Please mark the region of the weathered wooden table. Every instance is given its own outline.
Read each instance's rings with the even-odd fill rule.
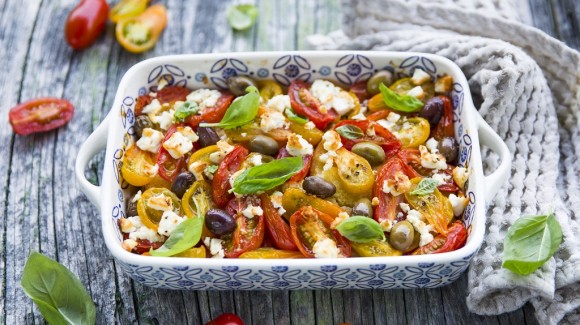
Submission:
[[[145,55],[132,55],[123,50],[115,40],[112,26],[108,26],[105,34],[90,48],[81,52],[73,52],[63,40],[63,27],[66,16],[77,0],[0,0],[0,112],[0,166],[5,166],[0,173],[0,210],[3,214],[0,218],[0,290],[0,321],[6,324],[43,323],[41,315],[19,286],[22,271],[29,252],[38,251],[58,260],[80,277],[97,305],[98,324],[201,324],[224,312],[235,312],[249,324],[336,324],[344,321],[353,324],[413,324],[536,323],[531,306],[497,317],[481,317],[468,312],[465,304],[466,276],[445,288],[424,290],[378,290],[239,292],[193,292],[156,290],[136,284],[121,274],[107,250],[101,236],[101,225],[97,211],[80,191],[73,174],[73,165],[80,145],[108,112],[121,77],[130,66],[148,57],[169,54],[232,51],[303,49],[305,36],[315,33],[324,33],[340,28],[340,0],[290,0],[278,1],[256,0],[260,15],[257,25],[247,32],[233,33],[226,23],[225,12],[231,1],[164,0],[170,14],[168,26],[156,48]],[[66,97],[76,105],[75,118],[66,126],[53,132],[23,137],[14,135],[8,123],[8,110],[19,102],[42,96]],[[574,0],[529,0],[521,0],[524,18],[578,50],[580,46],[580,3]],[[91,167],[92,178],[97,182],[102,165],[102,155]]]

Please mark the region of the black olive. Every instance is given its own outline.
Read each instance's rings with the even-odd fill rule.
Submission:
[[[223,235],[228,234],[234,231],[236,227],[235,219],[231,216],[225,211],[220,209],[211,209],[206,212],[205,219],[205,224],[208,229],[209,230],[216,235],[220,236]]]
[[[255,152],[270,156],[276,156],[279,150],[279,144],[273,139],[267,136],[262,135],[258,135],[249,141],[249,149],[253,152]]]
[[[246,76],[232,76],[227,79],[226,83],[228,87],[228,88],[234,95],[239,96],[246,94],[246,91],[247,87],[252,86],[256,87],[256,83],[250,78]]]
[[[199,138],[198,143],[199,143],[201,147],[205,147],[209,146],[214,145],[220,140],[220,138],[217,134],[212,128],[202,127],[198,127],[197,132],[197,134]]]
[[[138,215],[137,206],[138,200],[134,202],[132,197],[127,203],[126,213],[126,217],[131,217],[136,216]]]
[[[373,209],[372,204],[370,200],[366,198],[362,198],[356,202],[352,210],[352,215],[364,216],[371,217],[373,216]]]
[[[445,158],[447,163],[453,163],[456,159],[458,155],[458,148],[457,141],[452,137],[444,137],[438,144],[438,149],[440,152]]]
[[[377,94],[380,92],[379,85],[382,83],[388,87],[392,84],[393,80],[393,75],[390,71],[386,70],[380,70],[374,74],[368,79],[367,84],[367,93],[372,96]]]
[[[145,128],[152,128],[153,126],[152,122],[151,121],[147,115],[140,115],[136,117],[133,128],[135,133],[139,139],[140,138],[142,137],[142,133]]]
[[[171,186],[171,190],[177,197],[182,198],[185,193],[193,183],[196,179],[194,175],[190,172],[182,172],[176,177]]]
[[[327,198],[335,194],[337,188],[333,184],[327,181],[323,178],[318,176],[309,176],[304,179],[302,186],[304,190],[308,193],[315,195],[321,198]]]
[[[430,98],[419,113],[419,116],[428,120],[431,126],[431,127],[435,127],[439,122],[442,116],[444,104],[443,100],[439,97]]]

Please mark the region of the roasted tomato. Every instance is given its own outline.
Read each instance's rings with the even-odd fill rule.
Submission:
[[[185,164],[186,156],[177,159],[173,158],[165,148],[161,146],[158,153],[157,158],[157,163],[159,167],[158,172],[160,176],[168,181],[172,182],[177,176],[180,172]],[[166,133],[162,143],[166,141],[176,132],[178,127],[182,127],[182,124],[173,124],[170,128]]]
[[[437,99],[440,100],[443,109],[441,118],[435,128],[431,132],[431,136],[439,141],[446,137],[454,137],[453,107],[451,102],[448,97],[444,96],[438,96]]]
[[[283,94],[283,90],[281,86],[276,81],[272,80],[262,80],[264,81],[259,81],[258,84],[260,95],[264,103],[265,103],[270,99],[278,95],[279,95]]]
[[[351,242],[352,249],[361,257],[367,257],[390,256],[401,256],[402,252],[397,250],[390,245],[387,241],[374,240],[366,243],[361,243]]]
[[[415,195],[410,193],[419,183],[422,177],[412,178],[411,182],[412,186],[410,190],[404,194],[409,205],[414,209],[421,213],[433,227],[435,231],[441,234],[447,234],[447,228],[453,217],[453,211],[452,206],[448,198],[442,195],[440,191],[436,188],[432,193],[421,195]]]
[[[27,135],[33,133],[49,131],[64,125],[72,118],[74,112],[74,108],[71,103],[64,99],[50,98],[38,98],[20,104],[9,110],[9,120],[15,133],[22,135]]]
[[[264,215],[255,215],[251,218],[247,217],[241,212],[250,205],[255,206],[260,206],[260,200],[250,196],[242,198],[234,198],[226,205],[226,212],[235,217],[236,223],[236,229],[230,234],[222,236],[225,257],[230,258],[234,258],[246,252],[254,250],[261,247],[264,238],[265,226]]]
[[[310,206],[328,215],[333,219],[337,217],[338,214],[345,211],[337,205],[327,200],[319,198],[313,195],[310,195],[300,188],[295,187],[291,187],[284,191],[282,199],[282,205],[287,212],[286,215],[290,215],[297,211],[300,208],[304,206]]]
[[[273,242],[274,247],[283,250],[294,251],[299,250],[293,240],[290,228],[289,226],[279,214],[277,209],[275,209],[268,195],[263,193],[260,197],[261,203],[264,213],[266,225],[266,229]]]
[[[304,155],[306,156],[302,156],[303,160],[303,169],[294,175],[289,179],[289,182],[299,182],[303,180],[305,178],[309,171],[311,164],[313,156],[311,155]],[[290,157],[290,155],[286,149],[285,147],[282,147],[279,152],[279,153],[276,157],[276,159],[284,158],[286,157]]]
[[[229,154],[225,156],[214,174],[213,183],[213,197],[215,202],[218,207],[223,208],[234,196],[234,194],[228,192],[231,189],[230,178],[233,174],[239,170],[246,157],[249,153],[247,149],[241,146],[236,146]]]
[[[311,258],[315,257],[314,247],[317,242],[323,239],[330,239],[335,243],[339,250],[342,257],[350,257],[351,253],[351,247],[348,240],[341,236],[338,231],[330,229],[329,225],[332,221],[333,217],[317,210],[310,206],[303,206],[290,217],[290,225],[295,242],[298,246],[298,248],[303,255]]]
[[[164,211],[164,209],[176,211],[181,215],[181,203],[178,197],[171,191],[165,188],[150,188],[143,193],[137,203],[137,209],[139,217],[144,225],[156,231],[158,230],[158,225]],[[155,205],[155,208],[151,207]],[[164,207],[162,209],[158,207]]]
[[[290,120],[290,131],[291,131],[303,137],[303,138],[314,146],[316,146],[321,140],[324,133],[317,128],[309,129],[303,124],[297,123]]]
[[[401,151],[396,155],[404,161],[422,176],[427,177],[431,177],[434,173],[438,173],[435,170],[426,168],[421,165],[421,155],[418,149],[405,149]],[[446,174],[450,176],[445,183],[438,186],[438,190],[450,193],[456,192],[460,189],[455,183],[452,177],[452,171],[454,166],[448,164],[447,169],[441,172]]]
[[[205,324],[206,325],[244,325],[244,323],[237,315],[230,313],[224,313],[211,321]]]
[[[87,47],[93,43],[97,39],[104,29],[109,11],[109,6],[105,0],[83,0],[68,14],[65,25],[65,37],[69,45],[75,49],[82,49]]]
[[[357,139],[347,139],[341,135],[341,141],[343,145],[347,150],[351,150],[356,143],[363,142],[372,142],[377,144],[382,147],[385,152],[385,156],[388,158],[397,153],[401,146],[401,142],[390,131],[378,124],[368,119],[360,121],[350,120],[345,120],[337,123],[334,129],[346,125],[353,125],[359,128],[364,132],[363,136]]]
[[[403,195],[394,196],[393,194],[384,192],[383,187],[385,182],[390,182],[395,184],[405,178],[411,179],[420,175],[411,167],[397,157],[393,157],[384,165],[378,170],[376,177],[377,181],[374,183],[373,192],[373,196],[378,198],[379,202],[374,211],[374,218],[377,222],[381,223],[387,220],[391,221],[395,220],[397,213],[401,211],[399,205],[403,200]]]
[[[167,21],[167,15],[165,7],[159,3],[148,8],[137,17],[128,17],[120,20],[117,24],[115,32],[118,41],[127,51],[134,53],[141,53],[151,49],[155,46],[161,33],[165,28]]]
[[[178,86],[166,86],[160,90],[156,93],[156,97],[152,97],[147,94],[139,96],[136,101],[135,108],[135,115],[142,115],[142,109],[153,101],[153,99],[157,99],[162,105],[167,103],[171,105],[177,101],[185,101],[187,96],[191,92],[187,88]]]
[[[425,119],[420,117],[413,117],[409,118],[402,118],[397,121],[393,127],[392,132],[399,140],[403,148],[418,148],[420,145],[425,143],[429,137],[430,131],[430,126],[429,122]]]
[[[206,249],[206,248],[202,246],[200,247],[193,247],[178,254],[172,256],[175,257],[179,257],[200,258],[205,258],[207,254]]]
[[[308,117],[316,126],[317,128],[322,130],[326,128],[329,124],[337,119],[338,115],[334,109],[330,108],[324,113],[320,112],[321,103],[309,92],[310,85],[301,80],[296,80],[290,84],[288,91],[292,108],[297,114]]]
[[[410,78],[402,78],[392,84],[389,88],[398,94],[404,95],[410,90],[415,87],[415,85]],[[391,110],[385,103],[381,93],[378,93],[371,98],[368,103],[368,108],[371,112],[375,112],[385,110]],[[420,86],[425,94],[421,101],[425,102],[434,96],[434,84],[431,82],[426,82]],[[396,112],[400,114],[402,112]],[[404,112],[402,115],[406,115]]]
[[[295,250],[281,250],[269,247],[262,247],[255,250],[249,251],[240,255],[239,258],[262,259],[284,259],[305,258],[299,251]]]
[[[214,207],[212,195],[212,190],[211,186],[207,181],[203,180],[199,180],[194,182],[184,195],[181,201],[183,210],[185,214],[188,218],[193,218],[200,214],[204,217],[208,210]]]
[[[350,92],[352,93],[358,98],[359,102],[362,102],[367,99],[368,95],[367,90],[367,82],[365,81],[360,81],[358,82],[353,84],[350,88]]]
[[[195,130],[201,122],[212,123],[216,123],[220,122],[228,108],[232,102],[235,96],[229,92],[225,91],[222,91],[222,95],[217,101],[215,106],[206,108],[202,110],[200,115],[197,114],[188,116],[185,121],[185,122]]]
[[[435,237],[433,241],[432,241],[426,245],[419,248],[411,254],[414,255],[435,254],[453,251],[457,250],[463,247],[467,239],[467,231],[463,223],[459,221],[455,221],[448,229],[447,235],[440,234]]]
[[[121,172],[125,181],[134,186],[142,186],[147,184],[152,181],[157,174],[155,156],[149,152],[141,150],[136,146],[132,146],[127,149],[123,158],[123,162]]]
[[[120,20],[136,16],[140,14],[145,11],[149,0],[122,0],[116,4],[111,10],[109,14],[109,19],[114,23],[118,23]]]

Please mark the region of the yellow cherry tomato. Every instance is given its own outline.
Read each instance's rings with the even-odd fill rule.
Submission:
[[[115,32],[118,41],[127,51],[134,53],[141,53],[151,49],[155,46],[161,33],[165,28],[167,21],[167,15],[165,7],[159,3],[148,8],[137,17],[130,17],[122,19],[118,22]]]
[[[361,107],[360,102],[358,98],[354,93],[350,92],[347,93],[353,98],[355,105],[355,106],[348,116],[349,119],[353,119],[351,118],[356,115],[360,112]]]
[[[396,122],[394,127],[390,130],[399,140],[403,148],[411,148],[415,149],[426,142],[429,137],[430,133],[430,126],[429,122],[425,119],[420,117],[415,117],[411,118],[401,118]]]
[[[274,248],[263,247],[250,251],[246,252],[240,255],[239,258],[252,259],[285,259],[304,258],[304,256],[298,251],[279,250]]]
[[[268,102],[267,101],[275,96],[280,95],[284,92],[280,84],[273,80],[264,80],[258,82],[259,91],[262,98],[264,102]]]
[[[157,174],[156,167],[156,160],[154,155],[146,151],[141,150],[136,146],[131,146],[126,151],[123,160],[121,171],[124,180],[130,184],[136,186],[142,186],[150,183]]]
[[[188,169],[189,171],[191,165],[195,162],[201,162],[209,165],[212,164],[210,160],[210,156],[211,154],[219,151],[219,148],[215,145],[212,145],[205,147],[196,151],[189,157],[188,162]]]
[[[179,214],[181,214],[181,203],[178,197],[171,191],[165,188],[148,188],[141,196],[137,203],[137,211],[142,223],[146,226],[156,231],[158,230],[158,225],[165,210],[155,209],[151,206],[158,206],[162,205]]]
[[[198,213],[204,216],[206,212],[210,209],[214,207],[212,195],[212,188],[210,184],[204,180],[195,181],[185,193],[181,201],[182,207],[185,214],[188,218],[193,218],[197,217]],[[200,211],[196,210],[199,206]],[[197,207],[195,206],[197,201]]]
[[[453,220],[453,209],[449,199],[442,194],[436,187],[432,193],[422,195],[410,193],[415,189],[422,179],[421,177],[416,177],[411,180],[412,185],[411,190],[405,193],[405,198],[411,207],[419,212],[424,216],[428,223],[432,225],[434,230],[439,233],[445,235],[447,234],[448,224]]]
[[[137,16],[145,11],[149,0],[122,0],[114,6],[109,13],[109,18],[113,23],[117,23],[123,19]]]
[[[172,184],[172,183],[166,180],[158,174],[149,182],[149,183],[143,186],[143,190],[146,190],[150,188],[163,188],[170,189]]]
[[[324,132],[315,127],[310,129],[306,128],[306,124],[301,124],[290,120],[290,131],[291,131],[301,136],[315,147],[321,140]]]
[[[319,198],[313,195],[310,195],[300,188],[294,187],[290,187],[284,191],[282,199],[282,205],[287,212],[283,215],[288,218],[302,206],[312,206],[313,208],[331,216],[331,217],[336,218],[338,214],[345,211],[335,204],[327,200]]]
[[[194,247],[190,249],[184,251],[178,254],[172,256],[175,257],[180,257],[199,258],[205,258],[206,256],[206,251],[205,247],[201,246],[202,247]]]
[[[402,252],[397,250],[390,245],[387,241],[381,241],[375,240],[373,241],[364,243],[350,242],[352,249],[361,257],[367,257],[390,256],[401,256]]]

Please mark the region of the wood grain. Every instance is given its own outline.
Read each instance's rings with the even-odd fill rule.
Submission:
[[[536,324],[531,306],[498,317],[483,317],[469,313],[465,304],[467,281],[465,276],[453,284],[440,289],[414,290],[247,291],[183,291],[157,290],[136,284],[123,274],[110,255],[102,239],[99,211],[84,197],[72,174],[78,148],[110,110],[121,77],[132,65],[146,58],[167,54],[239,51],[307,49],[305,37],[315,33],[327,33],[341,27],[339,0],[247,0],[259,8],[260,15],[255,26],[244,32],[233,32],[227,24],[225,13],[229,6],[243,1],[165,0],[170,16],[168,26],[156,47],[148,53],[137,55],[125,52],[114,39],[114,27],[110,24],[94,45],[83,51],[72,51],[63,40],[63,22],[77,0],[0,0],[0,82],[2,89],[0,123],[0,164],[5,167],[0,172],[0,192],[4,196],[0,203],[0,274],[0,289],[3,297],[0,301],[0,324],[43,324],[42,316],[21,289],[19,284],[26,258],[31,251],[39,251],[61,262],[79,277],[97,305],[97,324],[202,324],[225,312],[237,313],[248,324],[336,324],[343,322],[360,324]],[[24,137],[14,136],[8,125],[7,111],[18,103],[39,96],[67,97],[76,107],[75,118],[64,127],[52,132]],[[580,49],[580,32],[578,28],[580,4],[573,0],[528,0],[534,25]],[[86,177],[98,185],[104,160],[101,153],[91,163],[86,172]]]

